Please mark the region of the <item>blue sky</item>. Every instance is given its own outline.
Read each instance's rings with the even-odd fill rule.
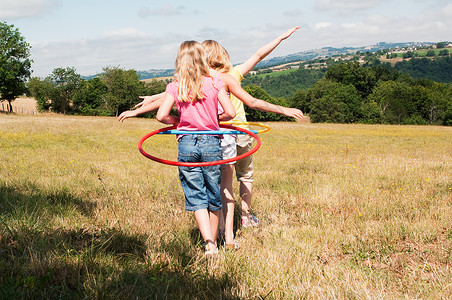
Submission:
[[[111,66],[139,70],[174,68],[175,53],[183,40],[195,40],[216,39],[227,49],[234,63],[242,62],[259,48],[289,28],[299,25],[301,28],[279,46],[268,58],[324,47],[366,46],[381,42],[435,42],[452,40],[452,0],[317,0],[203,1],[196,0],[188,1],[175,0],[171,1],[137,0],[119,1],[111,0],[0,0],[0,21],[15,25],[31,46],[33,76],[45,77],[58,67],[74,67],[81,75],[91,75],[101,72],[104,67]]]

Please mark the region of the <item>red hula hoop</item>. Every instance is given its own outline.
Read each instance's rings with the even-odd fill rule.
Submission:
[[[138,146],[139,151],[146,157],[154,161],[165,164],[178,166],[191,167],[201,167],[218,165],[236,161],[243,158],[253,154],[260,148],[261,142],[258,136],[254,133],[246,129],[229,125],[221,124],[220,128],[226,128],[240,131],[245,133],[251,136],[256,140],[256,144],[254,148],[249,151],[245,153],[232,158],[215,161],[205,162],[181,162],[162,159],[151,155],[144,151],[142,147],[143,142],[152,136],[161,132],[177,128],[177,125],[175,125],[155,130],[146,135],[139,141]]]

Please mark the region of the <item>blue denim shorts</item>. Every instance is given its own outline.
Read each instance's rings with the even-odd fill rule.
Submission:
[[[202,209],[207,209],[211,211],[217,211],[222,209],[220,192],[221,174],[221,165],[200,167],[179,167],[179,176],[185,196],[186,208],[187,211],[194,211]],[[202,135],[190,135],[182,135],[178,141],[178,162],[199,162],[216,161],[222,159],[222,151],[220,143],[220,139],[218,136]]]

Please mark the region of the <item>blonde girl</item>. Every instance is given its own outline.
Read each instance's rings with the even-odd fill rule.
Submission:
[[[177,54],[176,63],[175,80],[167,85],[163,99],[157,114],[157,120],[165,124],[178,124],[178,130],[198,131],[203,130],[219,130],[219,120],[229,120],[235,116],[235,112],[229,97],[225,91],[223,82],[218,77],[211,77],[206,58],[206,53],[200,44],[195,41],[187,41],[182,43]],[[207,167],[179,167],[179,177],[184,192],[187,211],[193,211],[198,226],[206,246],[205,256],[214,256],[219,252],[216,243],[218,230],[219,212],[222,209],[220,191],[221,171],[220,166],[211,166]],[[200,162],[213,161],[222,159],[220,136],[214,135],[187,134],[178,136],[178,161],[185,162]],[[179,116],[170,116],[170,111],[175,103]],[[218,103],[222,108],[224,113],[218,114]]]
[[[240,87],[240,83],[244,76],[253,69],[255,65],[268,55],[272,51],[285,39],[289,37],[292,33],[299,29],[298,26],[288,30],[271,42],[267,44],[254,53],[247,61],[234,67],[230,60],[228,52],[217,42],[213,40],[206,40],[202,44],[207,53],[209,66],[217,71],[221,72],[220,78],[226,85],[226,90],[231,93],[231,99],[236,111],[236,116],[232,122],[243,124],[247,122],[244,108],[244,104],[251,108],[263,111],[281,114],[299,119],[303,119],[303,113],[298,109],[279,106],[254,98]],[[232,189],[232,179],[235,168],[237,180],[240,182],[240,195],[242,212],[241,219],[241,226],[246,227],[259,225],[260,221],[250,213],[252,190],[254,178],[253,177],[254,170],[252,156],[248,156],[234,164],[222,165],[222,184],[221,188],[223,203],[223,215],[220,220],[220,227],[224,233],[225,242],[226,248],[237,248],[237,243],[234,238],[233,230],[234,212],[234,199]],[[228,155],[233,156],[239,155],[249,151],[252,147],[252,141],[251,137],[244,135],[238,135],[234,140],[230,135],[226,135],[222,141],[222,145],[224,158],[229,158]]]

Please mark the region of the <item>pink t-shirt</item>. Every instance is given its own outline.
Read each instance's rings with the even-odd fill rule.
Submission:
[[[203,84],[202,88],[206,98],[191,102],[180,102],[178,99],[178,82],[174,81],[168,84],[165,91],[174,97],[178,113],[180,118],[180,122],[177,128],[179,130],[185,130],[189,131],[198,130],[219,130],[218,115],[218,92],[224,87],[224,83],[219,78],[205,77],[203,79]]]

